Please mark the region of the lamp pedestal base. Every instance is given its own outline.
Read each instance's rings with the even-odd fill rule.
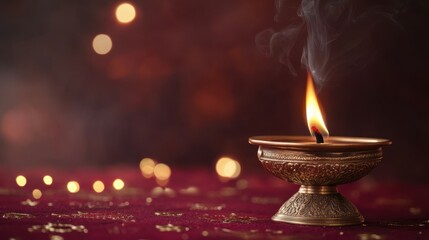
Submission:
[[[354,225],[363,223],[364,219],[355,206],[338,192],[336,186],[306,186],[302,185],[297,193],[284,203],[277,213],[272,218],[271,220],[296,224],[326,226],[339,226]]]

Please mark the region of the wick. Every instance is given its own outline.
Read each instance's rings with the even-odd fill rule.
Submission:
[[[324,143],[324,140],[322,135],[318,129],[314,126],[311,127],[311,128],[316,138],[316,143]]]

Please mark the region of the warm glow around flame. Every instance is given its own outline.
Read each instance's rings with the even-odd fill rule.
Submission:
[[[307,81],[306,104],[306,112],[307,122],[310,133],[314,136],[314,131],[312,130],[314,127],[324,136],[328,136],[329,134],[324,122],[319,105],[316,94],[312,77],[310,73],[308,73]]]

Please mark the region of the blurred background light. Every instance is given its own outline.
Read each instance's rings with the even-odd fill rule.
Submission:
[[[42,197],[42,193],[41,190],[37,189],[35,189],[32,191],[32,195],[34,199],[40,199]]]
[[[154,174],[157,180],[164,181],[169,179],[171,175],[171,170],[169,166],[165,164],[161,163],[159,164],[157,164],[154,169]]]
[[[104,183],[102,181],[98,180],[93,183],[93,188],[95,192],[100,193],[104,191],[105,187]]]
[[[235,160],[228,157],[222,157],[217,161],[216,166],[216,171],[219,176],[225,178],[231,179],[236,178],[240,175],[241,171],[241,167],[239,162]]]
[[[100,34],[95,37],[94,38],[92,44],[94,50],[97,54],[104,55],[110,52],[112,48],[112,41],[110,37],[106,34]]]
[[[145,178],[150,178],[153,176],[154,170],[156,163],[153,159],[149,158],[143,158],[140,162],[139,166],[142,174]]]
[[[80,188],[80,186],[78,182],[76,181],[69,181],[67,184],[67,190],[71,193],[75,193],[79,192]]]
[[[27,181],[27,179],[22,175],[20,175],[16,177],[16,182],[19,187],[24,187],[26,185]]]
[[[116,9],[115,16],[116,14],[116,19],[121,23],[129,23],[135,19],[136,13],[134,6],[129,3],[121,3]]]
[[[123,189],[125,185],[124,181],[123,180],[118,178],[119,179],[116,179],[114,180],[112,186],[113,184],[114,189],[119,190]]]
[[[51,185],[53,182],[53,178],[49,175],[45,175],[43,178],[43,182],[47,185]]]

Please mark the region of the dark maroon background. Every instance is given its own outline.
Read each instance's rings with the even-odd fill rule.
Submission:
[[[269,134],[308,135],[304,114],[305,71],[301,68],[297,76],[292,76],[284,66],[266,57],[257,50],[254,39],[259,32],[274,25],[273,20],[275,9],[272,1],[247,0],[234,0],[202,1],[198,0],[162,1],[158,0],[132,1],[137,9],[137,18],[130,25],[119,25],[114,18],[114,11],[117,1],[39,1],[3,1],[0,10],[0,163],[23,169],[34,166],[78,167],[99,166],[117,163],[136,163],[143,157],[151,157],[174,166],[212,166],[219,156],[228,155],[240,160],[244,171],[260,171],[256,157],[256,148],[247,144],[248,136]],[[367,49],[376,53],[376,60],[362,70],[347,69],[341,76],[326,83],[319,94],[327,117],[326,122],[332,135],[360,136],[390,138],[394,144],[385,149],[385,162],[371,175],[410,181],[427,181],[427,139],[429,135],[428,74],[427,4],[422,1],[409,1],[410,6],[399,18],[400,27],[391,29],[379,29],[368,36],[372,43]],[[91,45],[93,37],[100,33],[108,33],[113,39],[113,50],[105,56],[94,54]],[[291,5],[296,5],[300,1],[291,1]]]

